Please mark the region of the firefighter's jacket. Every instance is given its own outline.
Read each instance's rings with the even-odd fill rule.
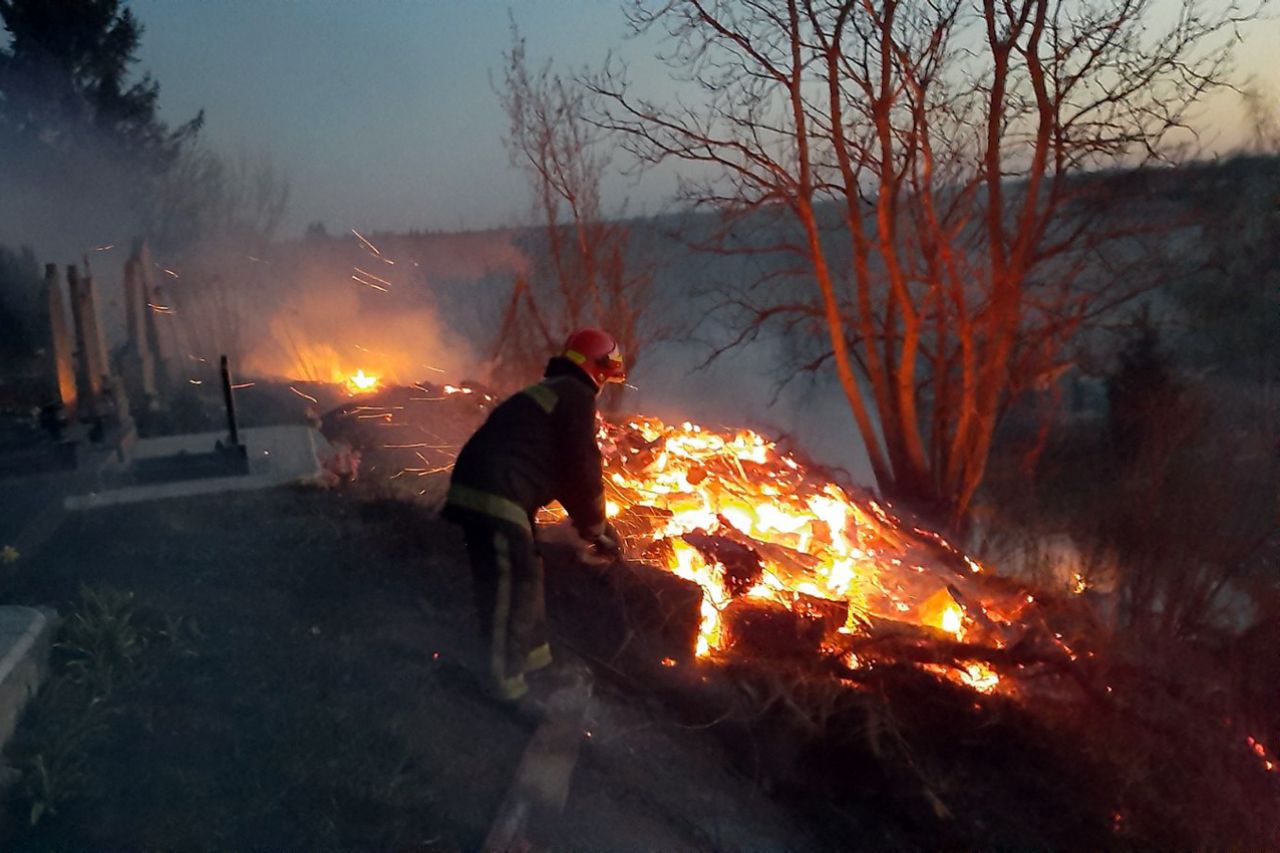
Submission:
[[[598,529],[605,521],[601,456],[596,440],[596,387],[582,370],[567,359],[556,357],[549,360],[543,380],[520,391],[499,404],[460,451],[453,472],[443,515],[458,522],[477,515],[500,519],[531,531],[534,512],[553,501],[559,501],[582,533]]]

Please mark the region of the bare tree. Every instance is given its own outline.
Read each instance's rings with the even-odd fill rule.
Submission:
[[[531,274],[516,280],[494,350],[498,367],[526,373],[531,361],[539,361],[573,328],[594,323],[614,334],[632,366],[656,334],[649,312],[652,271],[636,258],[632,226],[622,219],[607,219],[601,204],[601,183],[610,167],[610,148],[602,130],[587,121],[592,95],[585,87],[553,73],[549,63],[532,72],[527,65],[524,41],[512,25],[513,46],[506,56],[503,83],[498,93],[510,122],[506,143],[513,162],[529,175],[541,237],[535,248]]]
[[[983,475],[994,431],[1010,400],[1023,389],[1052,382],[1061,370],[1065,344],[1087,319],[1124,298],[1133,287],[1104,287],[1097,270],[1133,254],[1123,241],[1147,231],[1147,211],[1102,217],[1113,200],[1110,185],[1086,177],[1088,171],[1166,158],[1200,96],[1228,81],[1232,29],[1256,15],[1233,2],[1182,1],[1177,20],[1157,32],[1149,0],[681,0],[655,4],[637,0],[629,14],[636,29],[664,31],[671,49],[664,57],[696,93],[671,107],[636,96],[616,64],[590,81],[605,106],[599,126],[621,132],[627,150],[645,162],[682,161],[688,166],[680,191],[687,201],[721,210],[731,226],[772,221],[771,238],[744,249],[790,256],[798,263],[772,271],[768,285],[743,287],[734,299],[742,341],[766,323],[782,323],[820,339],[807,368],[835,372],[882,491],[959,524]]]
[[[290,186],[267,153],[226,157],[199,145],[186,148],[158,186],[151,201],[147,233],[159,261],[157,294],[173,313],[162,325],[165,349],[182,365],[215,363],[217,355],[229,354],[237,365],[247,354],[249,320],[261,314],[260,296],[273,274],[263,261],[287,210]]]
[[[1255,81],[1251,81],[1251,84],[1242,88],[1241,95],[1251,136],[1243,149],[1245,153],[1280,155],[1280,111],[1277,107],[1277,97]]]
[[[158,185],[150,201],[147,228],[159,251],[166,254],[204,252],[214,243],[233,245],[249,253],[271,242],[287,210],[290,191],[289,181],[276,168],[270,155],[264,152],[254,157],[242,150],[236,157],[226,157],[204,146],[191,146],[184,150]]]

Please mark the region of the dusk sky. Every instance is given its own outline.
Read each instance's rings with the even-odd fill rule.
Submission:
[[[500,140],[506,123],[490,81],[501,73],[502,53],[509,47],[508,10],[512,11],[527,41],[530,60],[554,59],[560,67],[599,63],[611,47],[627,59],[648,90],[660,90],[666,71],[652,59],[654,42],[627,41],[625,17],[613,0],[534,0],[512,3],[483,0],[219,0],[133,0],[130,5],[145,26],[140,65],[160,81],[162,115],[175,125],[206,109],[206,141],[225,153],[266,151],[291,181],[293,193],[286,231],[296,233],[310,221],[323,220],[331,232],[353,227],[371,230],[480,228],[515,224],[527,218],[529,203],[524,177],[512,167]],[[1280,21],[1267,21],[1253,27],[1241,56],[1243,70],[1257,75],[1274,96],[1280,89],[1280,69],[1274,62],[1274,49],[1280,45]],[[1205,131],[1218,149],[1229,148],[1238,138],[1241,113],[1234,99],[1223,98],[1208,110]],[[658,210],[671,181],[658,179],[614,192],[614,204],[629,194],[633,213]]]

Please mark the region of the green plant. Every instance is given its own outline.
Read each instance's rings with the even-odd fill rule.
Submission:
[[[24,721],[23,732],[11,752],[11,760],[21,774],[21,783],[16,791],[17,799],[26,814],[27,821],[33,826],[43,819],[57,814],[60,806],[73,797],[84,781],[84,744],[104,725],[109,709],[100,696],[93,695],[88,685],[69,678],[64,674],[51,680],[37,696]]]
[[[119,685],[134,682],[152,669],[145,662],[146,651],[157,647],[182,654],[190,653],[190,641],[201,636],[195,621],[136,604],[133,593],[110,588],[81,586],[79,598],[61,625],[54,645],[55,655],[52,675],[30,706],[10,753],[10,760],[23,776],[15,795],[31,826],[58,813],[59,807],[73,797],[84,782],[85,747],[116,710],[112,700]]]
[[[79,604],[66,620],[61,637],[54,647],[58,652],[69,676],[90,686],[96,696],[109,696],[118,677],[134,672],[139,655],[146,647],[146,638],[138,620],[138,615],[132,592],[122,592],[106,587],[98,589],[82,586]]]

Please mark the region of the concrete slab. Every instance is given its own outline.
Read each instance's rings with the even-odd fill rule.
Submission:
[[[102,490],[107,481],[128,466],[134,439],[111,446],[86,444],[81,450],[79,466],[74,470],[0,478],[0,547],[11,546],[24,558],[33,555],[59,527],[66,515],[65,500],[67,496]]]
[[[242,429],[239,437],[248,450],[250,473],[245,476],[214,477],[140,485],[122,484],[119,488],[104,489],[67,497],[64,502],[65,508],[76,510],[121,504],[234,491],[262,489],[313,478],[321,473],[320,456],[328,450],[328,443],[320,433],[305,424]],[[203,433],[152,438],[139,440],[133,449],[133,459],[145,459],[176,455],[183,452],[204,453],[211,451],[218,440],[225,440],[225,432]]]
[[[35,693],[47,670],[53,625],[56,617],[52,612],[24,606],[0,606],[0,747],[12,736],[24,706]]]

